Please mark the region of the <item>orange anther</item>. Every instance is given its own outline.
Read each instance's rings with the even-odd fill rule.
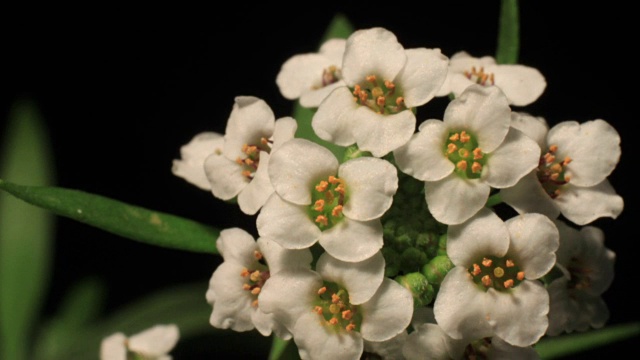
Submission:
[[[556,156],[549,154],[551,153],[548,153],[544,155],[545,162],[548,164],[550,164],[554,162],[556,158],[554,157]]]
[[[256,282],[261,279],[261,272],[258,270],[257,270],[252,273],[251,273],[250,277],[249,277],[251,281]]]
[[[332,300],[330,301],[335,304],[339,302],[340,300],[340,296],[336,295],[338,294],[335,294],[335,293],[331,295]]]
[[[263,258],[263,254],[259,251],[255,250],[257,251],[254,251],[254,256],[257,260],[261,260]]]
[[[525,277],[525,273],[522,271],[521,271],[517,273],[517,279],[521,281],[524,280]]]
[[[262,143],[260,144],[266,145],[270,142],[269,141],[267,138],[263,137],[262,137],[260,141]]]
[[[477,160],[483,158],[483,154],[480,148],[475,148],[473,151],[474,156],[474,160]]]
[[[315,306],[314,311],[315,312],[318,314],[321,314],[319,315],[323,314],[323,308],[319,306]]]
[[[251,172],[247,170],[243,170],[241,174],[246,177],[249,178],[251,178]]]
[[[384,106],[386,102],[386,100],[384,96],[378,96],[376,100],[376,104],[379,106]]]
[[[474,263],[473,266],[473,270],[472,274],[475,276],[479,275],[481,273],[481,269],[479,265]]]
[[[375,75],[370,75],[366,77],[366,81],[370,82],[375,84],[377,81],[377,79]]]
[[[351,323],[349,324],[344,328],[349,332],[353,331],[356,327],[355,324]]]
[[[556,181],[559,177],[559,173],[554,173],[549,176],[549,177],[552,181]]]
[[[338,185],[335,189],[336,192],[340,194],[344,195],[345,191],[345,189],[343,185],[344,184],[339,184],[341,185]]]
[[[567,156],[564,158],[563,165],[565,166],[569,164],[572,160],[569,156]]]
[[[337,217],[341,215],[342,214],[343,206],[341,205],[337,205],[332,211],[332,216]]]
[[[245,164],[249,166],[253,165],[254,163],[254,161],[252,159],[248,158],[247,157],[244,161]]]
[[[490,267],[492,264],[493,263],[491,259],[487,258],[484,258],[482,261],[482,265],[486,267]]]
[[[328,183],[325,181],[319,181],[321,182],[317,185],[316,185],[315,189],[320,192],[324,192],[327,188],[328,187]]]
[[[460,134],[458,133],[456,133],[452,135],[449,137],[450,142],[451,141],[458,141],[460,138]]]
[[[248,269],[247,268],[243,268],[241,271],[240,275],[243,277],[246,277],[250,275],[250,273]]]
[[[244,289],[242,290],[249,290],[251,289],[251,285],[245,283],[242,288]]]
[[[352,318],[353,314],[351,310],[346,310],[342,312],[342,318],[346,320],[350,320]]]
[[[558,149],[558,146],[556,145],[551,145],[550,147],[549,145],[549,150],[551,153],[555,153]]]
[[[456,164],[456,167],[460,170],[464,171],[466,170],[468,165],[466,161],[462,160]]]
[[[503,283],[503,284],[506,289],[508,289],[514,286],[514,281],[511,279],[507,280]]]
[[[395,88],[395,84],[392,82],[388,80],[385,80],[384,83],[385,87],[386,87],[390,90],[394,89]]]
[[[404,104],[404,98],[402,97],[398,97],[396,100],[396,105],[399,106],[403,106]]]
[[[259,299],[257,299],[253,301],[251,305],[253,305],[251,306],[257,308],[259,303],[258,300]]]
[[[507,261],[506,259],[506,265],[508,268],[516,266],[515,265],[515,264],[512,260],[508,259]]]
[[[336,318],[332,318],[327,322],[331,325],[336,325],[338,324],[338,320]]]
[[[450,154],[451,154],[457,150],[457,146],[455,144],[451,143],[449,143],[447,147],[447,153]]]
[[[314,210],[320,212],[322,212],[324,209],[325,201],[322,199],[318,199],[314,204]]]
[[[332,175],[331,174],[328,178],[329,183],[334,184],[334,185],[340,182],[340,180],[336,177]]]
[[[323,226],[327,226],[328,224],[328,220],[326,216],[320,215],[316,217],[315,222],[318,223],[322,224]]]
[[[255,287],[255,288],[251,290],[251,294],[256,295],[258,295],[260,293],[261,289],[260,287]]]
[[[482,171],[482,165],[478,162],[473,162],[472,167],[472,169],[471,167],[473,173],[478,173]]]
[[[236,159],[236,163],[240,165],[244,165],[244,160],[239,157]]]
[[[470,136],[465,132],[467,131],[462,131],[460,134],[460,141],[463,143],[465,143],[469,141],[470,140]]]
[[[492,285],[492,281],[489,275],[484,275],[481,280],[482,284],[486,287],[488,287]]]
[[[327,289],[326,287],[323,287],[321,288],[317,291],[318,296],[319,295],[321,295],[325,293]]]

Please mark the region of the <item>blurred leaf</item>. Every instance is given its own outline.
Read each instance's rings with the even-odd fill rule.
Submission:
[[[518,62],[519,50],[519,19],[518,0],[502,0],[499,21],[499,30],[496,57],[497,64],[515,64]]]
[[[297,120],[298,126],[296,133],[296,137],[310,140],[327,148],[341,161],[344,156],[345,148],[320,139],[315,133],[311,125],[311,121],[316,109],[305,108],[300,105],[299,101],[296,101],[293,112],[293,117]],[[324,35],[320,45],[329,39],[336,38],[346,38],[354,31],[353,27],[346,17],[341,14],[337,14],[332,20]]]
[[[52,243],[54,228],[54,218],[49,212],[30,206],[4,193],[0,193],[0,359],[22,360],[27,358],[34,325],[38,319],[38,315],[46,293],[52,258]],[[2,144],[0,170],[0,176],[18,182],[41,185],[50,185],[53,181],[54,175],[52,153],[47,133],[35,105],[29,101],[19,101],[14,104],[9,115],[8,124]]]
[[[298,350],[294,342],[290,340],[284,340],[273,335],[273,339],[271,349],[268,360],[299,360],[300,358]]]
[[[584,333],[578,333],[543,339],[534,347],[541,358],[546,360],[559,358],[565,356],[582,352],[598,347],[603,346],[619,341],[640,336],[640,322],[632,323],[606,327],[602,329],[589,331]]]
[[[0,189],[4,190],[18,198],[36,206],[49,210],[58,215],[64,216],[130,239],[153,245],[187,251],[217,254],[215,242],[219,234],[219,230],[188,219],[136,206],[98,195],[87,193],[82,191],[55,187],[40,187],[24,186],[0,180]]]
[[[102,320],[94,323],[81,329],[77,329],[61,344],[52,352],[46,336],[41,337],[36,347],[36,353],[40,355],[39,360],[77,360],[97,359],[102,339],[116,332],[121,332],[129,336],[158,324],[176,324],[180,331],[181,339],[218,331],[211,326],[208,320],[211,313],[211,306],[205,301],[205,295],[207,288],[207,283],[196,283],[165,289],[128,305]]]

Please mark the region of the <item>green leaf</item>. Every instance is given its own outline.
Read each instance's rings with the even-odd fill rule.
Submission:
[[[496,57],[497,64],[515,64],[518,62],[519,50],[519,19],[518,0],[502,0],[499,21],[499,30]]]
[[[80,360],[98,358],[101,340],[115,332],[121,332],[127,335],[132,335],[158,324],[176,324],[180,331],[181,339],[218,331],[211,326],[208,320],[211,313],[211,306],[205,301],[206,283],[195,283],[166,289],[150,295],[126,306],[103,320],[73,331],[62,344],[57,344],[56,348],[52,349],[46,333],[39,340],[36,347],[37,360],[65,360],[76,359]]]
[[[54,218],[50,213],[28,205],[4,193],[0,194],[0,359],[26,360],[31,344],[32,332],[45,296],[51,272],[52,244],[54,229]],[[52,167],[51,150],[48,137],[39,114],[34,104],[27,100],[14,103],[10,112],[5,137],[2,141],[0,176],[14,181],[42,185],[47,185],[53,182],[54,172]]]
[[[204,253],[217,254],[215,242],[219,234],[219,230],[188,219],[136,206],[98,195],[87,193],[82,191],[56,187],[42,187],[24,186],[8,182],[0,179],[0,188],[21,199],[36,206],[49,210],[58,215],[64,216],[130,239],[153,245],[181,250]]]
[[[310,140],[327,148],[340,160],[344,157],[345,148],[320,139],[313,130],[311,125],[311,121],[315,113],[315,109],[305,108],[301,106],[299,102],[295,103],[293,113],[293,117],[297,120],[298,126],[296,133],[296,137]],[[353,31],[353,27],[346,17],[342,14],[338,14],[333,18],[324,35],[321,44],[325,42],[326,40],[334,38],[347,38]]]
[[[640,336],[640,322],[625,324],[613,326],[609,326],[599,330],[593,330],[588,332],[543,339],[534,347],[541,358],[546,360],[559,358],[565,356],[582,352],[598,347],[610,344],[614,342]]]

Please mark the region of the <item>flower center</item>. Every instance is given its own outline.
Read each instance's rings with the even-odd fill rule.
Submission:
[[[483,339],[476,340],[469,343],[466,347],[464,352],[463,359],[468,359],[481,360],[488,359],[488,353],[491,346],[491,338],[481,338]]]
[[[240,274],[244,279],[243,290],[250,292],[253,298],[252,307],[258,307],[258,297],[264,284],[270,278],[270,272],[265,263],[262,253],[255,250],[254,255],[256,261],[254,265],[251,269],[247,268],[243,268]]]
[[[489,73],[484,71],[484,67],[480,67],[478,71],[474,65],[470,71],[464,71],[464,74],[467,78],[476,83],[484,86],[488,86],[495,85],[495,77],[493,73]]]
[[[342,79],[341,71],[336,65],[332,65],[327,68],[323,69],[321,80],[321,85],[314,85],[311,89],[319,89],[327,86],[337,82]]]
[[[346,187],[343,180],[333,176],[329,176],[326,180],[322,180],[316,185],[312,191],[312,203],[309,209],[309,215],[321,230],[329,229],[342,220],[344,216],[342,212],[344,204],[346,200]]]
[[[541,156],[537,173],[538,179],[547,194],[554,199],[560,195],[562,186],[566,184],[570,181],[570,176],[565,174],[566,166],[571,162],[571,158],[567,157],[561,160],[556,159],[556,155],[558,148],[556,145],[551,145],[548,152]]]
[[[334,283],[325,281],[322,287],[317,291],[318,297],[314,302],[314,306],[313,311],[321,315],[326,324],[337,331],[344,329],[349,332],[354,331],[359,331],[362,320],[362,316],[357,305],[350,304],[347,290]]]
[[[591,274],[592,270],[587,267],[578,259],[572,258],[570,263],[567,268],[570,274],[570,280],[568,284],[568,289],[583,290],[591,288]]]
[[[244,144],[242,147],[242,151],[245,155],[245,158],[239,157],[236,159],[236,163],[242,167],[242,175],[251,181],[253,179],[254,175],[258,168],[260,160],[260,152],[263,151],[270,153],[272,141],[264,137],[262,137],[259,144]]]
[[[524,280],[525,275],[515,263],[512,259],[500,258],[493,256],[489,256],[474,264],[467,270],[473,277],[474,282],[486,290],[491,287],[500,291],[504,291],[517,286]]]
[[[354,99],[359,105],[363,105],[380,114],[395,114],[407,109],[402,96],[402,91],[390,80],[379,81],[375,75],[368,75],[364,81],[354,87],[353,91]]]
[[[463,130],[459,132],[450,132],[444,149],[446,156],[456,165],[455,170],[462,178],[475,179],[480,178],[482,170],[486,163],[487,158],[478,145],[477,139],[472,135]]]

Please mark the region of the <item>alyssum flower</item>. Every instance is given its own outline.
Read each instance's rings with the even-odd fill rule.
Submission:
[[[537,166],[541,148],[536,143],[519,131],[510,127],[511,111],[504,95],[498,88],[471,85],[459,97],[449,103],[445,111],[444,120],[427,120],[420,125],[419,130],[407,144],[394,151],[396,162],[400,170],[425,183],[425,196],[429,210],[437,221],[447,224],[459,224],[468,219],[484,206],[489,196],[491,188],[503,188],[515,185],[518,181]]]
[[[501,190],[500,194],[503,201],[520,213],[536,212],[545,214],[554,220],[561,213],[572,222],[579,225],[585,225],[601,217],[616,218],[624,208],[623,200],[615,191],[607,179],[618,163],[621,154],[620,137],[616,130],[604,120],[593,120],[580,124],[575,121],[561,122],[546,132],[547,126],[543,119],[522,114],[514,118],[512,125],[518,128],[541,144],[542,152],[537,168],[519,181],[515,186]]]
[[[524,214],[504,222],[495,214],[488,209],[484,209],[462,225],[451,225],[448,230],[447,253],[455,267],[447,273],[441,285],[434,304],[435,319],[446,334],[455,339],[478,339],[496,335],[511,345],[523,347],[536,343],[544,334],[548,326],[549,296],[546,289],[536,280],[549,272],[555,264],[558,245],[558,231],[552,221],[542,214]]]
[[[397,172],[394,166],[385,160],[369,157],[352,159],[341,164],[329,150],[313,142],[303,139],[291,139],[272,153],[269,166],[269,173],[275,192],[266,202],[257,219],[257,226],[260,236],[271,239],[288,249],[298,249],[307,248],[318,242],[332,256],[344,261],[354,262],[361,261],[375,254],[383,246],[383,235],[380,217],[389,209],[398,186]]]
[[[546,87],[546,82],[543,76],[537,69],[517,64],[497,64],[493,57],[487,56],[480,58],[475,58],[464,52],[458,52],[450,58],[447,77],[436,96],[446,96],[452,93],[457,97],[469,86],[473,84],[479,84],[483,86],[496,86],[503,91],[511,105],[522,106],[532,103],[541,95]]]
[[[384,257],[378,252],[367,260],[356,263],[347,263],[336,259],[325,253],[318,259],[315,271],[305,269],[297,271],[285,270],[273,275],[260,294],[259,301],[264,311],[272,314],[291,331],[302,359],[359,359],[363,352],[364,340],[380,342],[391,339],[404,331],[410,322],[413,311],[413,299],[409,291],[394,281],[384,277]]]
[[[437,49],[404,49],[394,34],[382,28],[355,31],[347,40],[342,67],[342,78],[346,86],[336,87],[320,105],[312,120],[313,129],[320,138],[344,147],[356,143],[361,150],[368,151],[377,157],[383,156],[407,142],[415,130],[416,119],[412,109],[430,101],[445,80],[447,69],[447,58]]]
[[[173,324],[167,325],[156,325],[146,330],[128,337],[124,334],[120,332],[111,335],[102,340],[100,351],[100,360],[126,360],[131,359],[170,360],[173,358],[168,354],[175,346],[179,337],[179,330],[177,326]]]
[[[217,267],[210,280],[206,299],[214,307],[209,321],[214,327],[225,329],[229,328],[235,331],[247,331],[256,328],[263,336],[269,336],[273,330],[277,336],[287,339],[291,337],[290,333],[269,314],[265,314],[259,306],[258,297],[262,288],[272,275],[283,269],[309,268],[312,260],[311,254],[308,249],[296,250],[287,250],[271,240],[260,238],[256,242],[250,234],[239,228],[223,229],[216,243],[216,247],[224,259],[223,263]]]
[[[205,160],[212,154],[222,154],[222,149],[224,145],[224,139],[223,135],[213,132],[203,132],[194,136],[190,142],[182,146],[180,150],[181,159],[177,160],[173,160],[172,169],[173,174],[182,178],[203,190],[211,191],[211,184],[206,174],[204,167]]]

